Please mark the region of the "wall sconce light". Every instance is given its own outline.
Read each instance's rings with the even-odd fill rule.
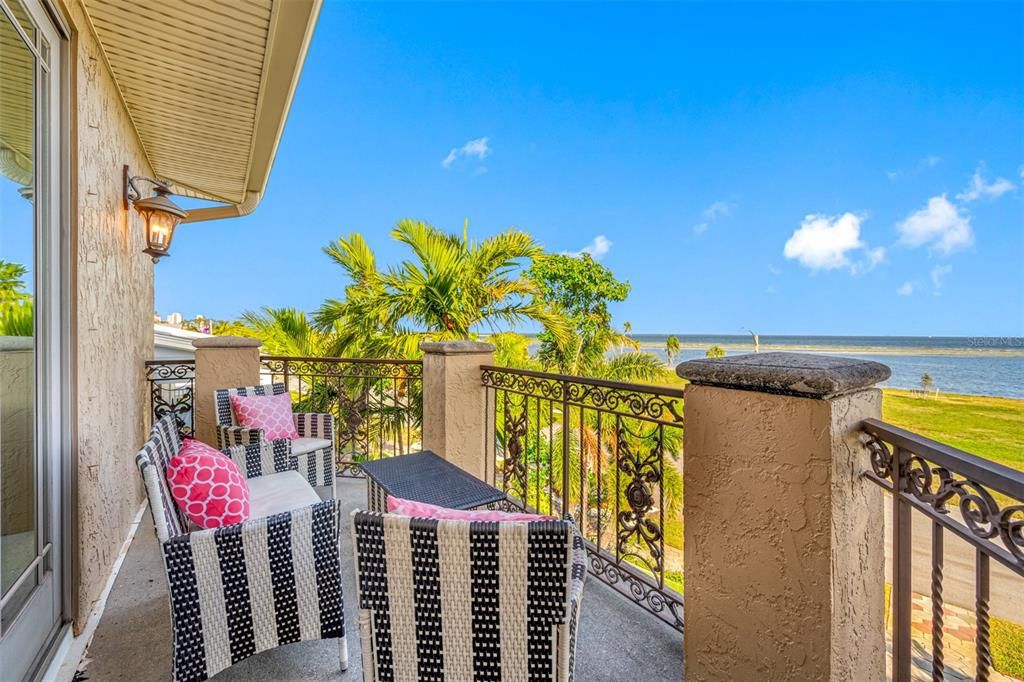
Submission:
[[[167,256],[176,227],[188,214],[167,197],[171,192],[169,182],[141,176],[130,176],[128,167],[126,164],[123,168],[124,186],[123,200],[126,211],[130,202],[143,219],[147,245],[143,252],[151,255],[154,264],[162,257]],[[135,184],[138,180],[148,182],[154,187],[154,196],[144,199]]]

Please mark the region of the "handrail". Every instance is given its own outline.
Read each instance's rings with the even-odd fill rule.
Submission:
[[[294,362],[314,362],[337,363],[368,364],[416,365],[421,365],[423,360],[411,359],[367,358],[333,357],[309,356],[284,356],[263,354],[260,357],[261,362],[270,360]]]
[[[989,616],[991,591],[990,561],[994,559],[1024,578],[1024,473],[876,419],[867,419],[861,423],[872,468],[863,475],[892,494],[892,549],[893,679],[899,682],[910,681],[913,655],[911,634],[913,531],[912,514],[915,510],[931,521],[931,547],[932,657],[933,679],[944,678],[944,533],[951,532],[975,549],[976,679],[987,681],[992,663]]]
[[[876,419],[865,419],[862,424],[863,430],[869,434],[891,444],[919,455],[941,466],[961,474],[977,482],[1014,498],[1024,500],[1024,472],[1018,471],[1001,464],[950,446]]]
[[[481,370],[498,372],[536,378],[570,382],[612,389],[641,392],[682,399],[684,395],[684,390],[647,384],[623,382],[572,375],[551,373],[532,370],[517,369],[491,365],[481,365]]]

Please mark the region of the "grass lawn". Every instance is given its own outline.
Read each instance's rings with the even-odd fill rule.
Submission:
[[[923,395],[910,391],[885,389],[883,401],[883,419],[887,422],[982,457],[990,459],[1015,469],[1024,470],[1024,400],[960,395]]]

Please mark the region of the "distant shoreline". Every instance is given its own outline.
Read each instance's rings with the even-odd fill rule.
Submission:
[[[1024,358],[1024,348],[997,348],[993,347],[963,348],[914,347],[906,346],[857,346],[805,344],[778,344],[760,343],[760,352],[780,351],[787,352],[798,352],[887,355],[916,355],[994,357],[1006,358],[1019,357]],[[726,343],[710,344],[720,346],[728,352],[754,352],[752,344],[748,342],[733,344]],[[710,345],[701,343],[687,342],[680,341],[680,348],[688,350],[706,350]],[[637,341],[638,345],[643,349],[664,350],[664,344],[651,341]]]

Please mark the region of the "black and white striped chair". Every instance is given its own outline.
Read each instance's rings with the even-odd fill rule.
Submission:
[[[173,415],[155,423],[151,436],[136,457],[163,555],[169,589],[173,632],[173,679],[177,682],[202,681],[256,653],[298,641],[339,638],[342,671],[347,667],[339,546],[340,508],[334,498],[322,502],[305,477],[295,470],[277,471],[275,456],[267,442],[235,446],[226,451],[245,473],[250,490],[250,520],[213,530],[193,530],[174,502],[165,478],[166,464],[181,446]]]
[[[275,454],[293,459],[297,469],[305,474],[314,486],[334,486],[336,469],[333,444],[334,420],[332,415],[324,413],[295,413],[294,418],[298,439],[276,439],[271,441]],[[221,389],[215,390],[215,400],[217,423],[217,447],[222,449],[237,445],[255,444],[265,439],[263,430],[246,428],[237,425],[230,401],[230,395],[278,395],[288,392],[284,383]]]
[[[352,513],[352,530],[356,563],[360,636],[364,682],[416,679],[421,682],[460,680],[570,682],[573,678],[576,630],[586,571],[584,543],[573,525],[566,521],[502,522],[441,521],[358,511]]]

